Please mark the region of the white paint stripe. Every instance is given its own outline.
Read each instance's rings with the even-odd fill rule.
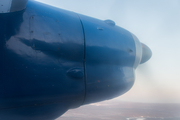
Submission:
[[[12,1],[13,0],[0,0],[0,13],[6,13],[10,12]]]
[[[134,64],[134,69],[136,69],[140,63],[141,62],[142,54],[142,48],[141,44],[139,40],[135,35],[131,33],[135,43],[136,51],[136,56]]]

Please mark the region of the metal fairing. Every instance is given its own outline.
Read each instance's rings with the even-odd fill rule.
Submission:
[[[113,98],[121,95],[128,91],[132,86],[133,86],[135,77],[134,76],[134,67],[133,69],[136,54],[136,50],[134,40],[131,34],[131,33],[124,29],[114,25],[108,24],[107,22],[81,15],[79,15],[83,24],[84,29],[85,33],[86,53],[85,57],[86,61],[86,96],[84,104],[87,104],[104,100],[112,99]]]
[[[131,33],[122,28],[116,26],[114,22],[109,20],[103,21],[56,8],[33,1],[29,1],[25,10],[17,12],[2,14],[0,14],[0,66],[0,119],[7,120],[53,120],[60,116],[69,109],[78,107],[82,105],[109,99],[122,95],[130,89],[134,83],[134,66],[136,54],[136,49],[134,40]]]

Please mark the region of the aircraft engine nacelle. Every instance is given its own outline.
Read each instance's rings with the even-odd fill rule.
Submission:
[[[3,5],[7,6],[0,6],[0,57],[1,55],[0,64],[0,119],[11,120],[15,118],[18,120],[35,120],[44,119],[51,120],[57,118],[69,109],[78,107],[87,104],[110,99],[120,96],[129,90],[133,86],[135,78],[134,71],[138,65],[149,60],[152,54],[150,49],[145,45],[140,43],[138,39],[133,34],[122,28],[117,26],[114,21],[108,20],[104,21],[71,12],[56,8],[34,1],[29,1],[27,4],[26,9],[24,9],[27,1],[21,2],[16,2],[24,0],[15,0],[10,4],[6,1],[2,0]]]
[[[86,88],[86,93],[85,104],[114,98],[123,94],[129,90],[133,86],[135,78],[134,71],[140,62],[141,56],[141,44],[135,36],[126,30],[115,25],[114,21],[108,20],[103,21],[80,15],[81,20],[84,28],[85,38],[85,56]]]

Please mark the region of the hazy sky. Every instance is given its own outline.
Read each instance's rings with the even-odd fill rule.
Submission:
[[[148,45],[151,49],[153,53],[152,59],[145,64],[140,66],[136,71],[136,80],[135,84],[131,90],[127,93],[121,96],[114,100],[134,101],[141,102],[169,102],[167,103],[176,102],[180,102],[180,0],[37,0],[63,9],[64,9],[87,15],[93,17],[104,20],[107,19],[111,19],[116,22],[117,25],[122,27],[128,30],[133,33],[138,37],[140,41]]]

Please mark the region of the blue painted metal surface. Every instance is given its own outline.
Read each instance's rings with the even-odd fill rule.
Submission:
[[[107,24],[107,22],[84,16],[80,15],[80,17],[82,21],[85,33],[86,47],[86,57],[85,55],[86,63],[86,95],[85,104],[96,102],[113,98],[118,96],[128,91],[132,86],[134,82],[134,69],[133,67],[136,55],[136,50],[134,40],[131,33],[122,28],[113,25]]]
[[[21,115],[22,111],[25,111],[24,107],[33,106],[36,111],[41,111],[42,115],[49,114],[53,114],[58,112],[56,106],[54,108],[47,107],[48,111],[42,112],[44,109],[44,107],[38,109],[39,106],[53,104],[51,105],[57,104],[58,105],[64,103],[60,108],[64,108],[63,112],[70,108],[79,107],[83,102],[85,93],[84,72],[84,39],[82,26],[78,16],[74,13],[68,12],[47,6],[39,3],[33,2],[29,2],[26,9],[24,11],[7,14],[0,14],[0,54],[1,58],[0,65],[1,63],[0,74],[0,110],[5,111],[5,109],[22,108],[21,112],[15,112]],[[73,68],[80,70],[80,75],[75,76],[73,72],[67,73]],[[4,113],[0,111],[0,118]],[[27,109],[27,114],[29,111]],[[73,74],[69,75],[66,74]]]
[[[134,66],[135,62],[140,63],[141,58],[137,58],[137,53],[138,49],[136,43],[132,34],[126,30],[115,25],[115,22],[109,20],[103,21],[92,18],[56,8],[40,3],[33,1],[29,1],[25,10],[6,14],[0,14],[0,66],[0,119],[9,120],[37,120],[41,119],[46,120],[51,120],[60,116],[69,109],[78,107],[82,105],[109,99],[122,95],[130,89],[134,83]]]

